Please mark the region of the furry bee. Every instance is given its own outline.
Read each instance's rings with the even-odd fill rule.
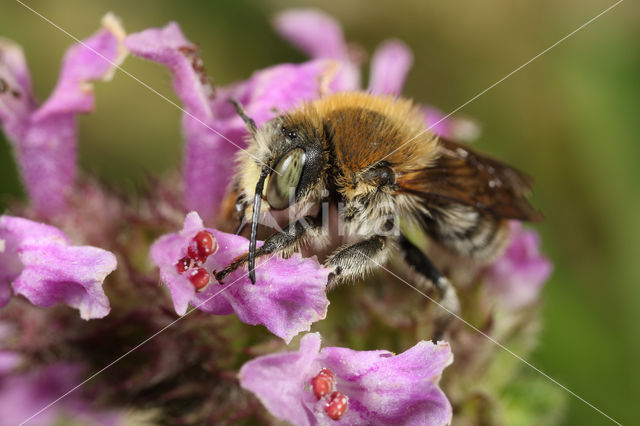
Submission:
[[[541,218],[526,199],[531,187],[531,179],[513,168],[467,147],[425,131],[424,119],[416,106],[409,100],[361,93],[338,93],[307,103],[268,122],[260,130],[238,103],[233,103],[248,127],[251,139],[247,152],[240,152],[235,184],[242,219],[251,222],[250,250],[215,275],[219,282],[240,266],[248,264],[251,281],[255,283],[254,258],[272,253],[288,254],[310,244],[316,249],[329,248],[333,250],[324,263],[333,270],[329,279],[331,285],[359,277],[385,263],[390,252],[397,249],[416,273],[436,287],[440,299],[452,310],[457,310],[457,299],[448,282],[426,255],[396,228],[398,219],[411,222],[423,229],[432,241],[456,255],[482,262],[490,261],[499,254],[507,238],[507,219],[536,220]],[[260,213],[285,210],[297,205],[322,203],[338,207],[339,217],[344,226],[347,244],[339,244],[322,223],[322,211],[299,218],[267,238],[261,247],[255,248]],[[252,204],[252,213],[246,208]]]

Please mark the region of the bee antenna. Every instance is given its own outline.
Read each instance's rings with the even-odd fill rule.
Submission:
[[[257,129],[256,124],[254,120],[248,116],[241,103],[234,98],[230,98],[229,101],[234,107],[238,115],[241,117],[245,124],[247,129],[252,136],[256,135]]]
[[[249,254],[248,262],[249,264],[249,277],[253,285],[256,281],[255,274],[255,257],[257,238],[257,231],[259,219],[263,188],[264,186],[264,182],[270,170],[269,166],[265,165],[262,169],[259,179],[257,183],[254,198],[252,219],[251,228]]]

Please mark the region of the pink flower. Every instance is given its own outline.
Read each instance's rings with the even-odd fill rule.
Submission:
[[[288,259],[283,259],[278,256],[261,258],[256,267],[257,284],[251,284],[246,270],[240,269],[226,278],[225,285],[219,285],[212,276],[214,271],[222,269],[238,256],[247,252],[249,241],[243,237],[225,233],[205,227],[197,213],[191,212],[186,216],[183,231],[162,236],[151,247],[151,258],[160,269],[162,281],[169,287],[176,312],[184,316],[189,303],[203,311],[218,315],[236,314],[241,321],[251,325],[263,324],[273,333],[288,342],[301,331],[309,331],[311,323],[325,318],[329,302],[326,296],[326,285],[329,271],[321,266],[315,258],[306,260],[297,254]],[[196,268],[202,267],[209,276],[210,284],[202,291],[196,291],[196,287],[189,279],[192,268],[181,273],[176,266],[187,254],[195,236],[202,231],[207,231],[213,236],[219,249]]]
[[[538,299],[542,286],[548,279],[552,271],[552,264],[545,256],[540,253],[540,244],[538,235],[535,231],[524,229],[520,222],[512,221],[510,225],[511,237],[510,243],[502,256],[487,269],[485,279],[490,291],[499,296],[503,304],[512,309],[517,309],[533,303]]]
[[[66,198],[74,181],[76,173],[76,114],[92,112],[94,105],[94,97],[90,81],[110,78],[114,70],[112,63],[120,63],[126,54],[122,44],[124,31],[115,17],[108,15],[103,20],[103,29],[84,41],[86,46],[79,44],[72,47],[66,53],[56,88],[46,102],[38,106],[32,91],[30,76],[23,53],[19,46],[7,39],[0,39],[0,122],[7,137],[12,142],[16,157],[27,192],[40,215],[49,216],[61,213],[66,205]]]
[[[260,357],[246,363],[239,372],[241,386],[253,392],[274,416],[296,425],[322,425],[391,424],[436,426],[450,424],[452,416],[452,406],[437,385],[444,368],[452,363],[453,356],[447,343],[420,342],[398,356],[386,351],[355,351],[347,348],[327,347],[320,349],[321,339],[317,332],[302,337],[299,351],[279,353]]]
[[[110,308],[108,299],[102,288],[102,284],[107,275],[116,269],[117,261],[112,253],[95,247],[70,245],[69,239],[57,228],[25,219],[3,215],[0,219],[0,306],[7,304],[11,294],[11,286],[16,294],[21,294],[35,305],[46,307],[62,302],[79,310],[82,319],[102,318],[109,313]]]

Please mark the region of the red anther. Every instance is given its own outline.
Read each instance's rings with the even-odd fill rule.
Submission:
[[[179,260],[175,265],[178,272],[179,273],[181,274],[188,270],[192,265],[194,260],[190,257],[186,256]]]
[[[335,381],[335,376],[331,369],[326,368],[322,368],[318,374],[318,376],[323,376],[329,378],[334,381]]]
[[[189,279],[190,281],[197,291],[202,289],[208,285],[210,281],[210,275],[208,271],[203,268],[195,268],[189,272]]]
[[[192,240],[192,242],[188,248],[188,250],[187,257],[188,257],[194,260],[194,261],[201,262],[200,256],[198,255],[197,250],[195,246],[196,245]]]
[[[326,368],[322,368],[318,374],[311,379],[311,386],[314,393],[318,400],[327,395],[333,390],[335,383],[335,377],[332,371]]]
[[[330,418],[337,421],[341,419],[348,409],[349,401],[348,397],[340,392],[336,391],[331,394],[330,400],[325,406],[325,411]]]
[[[217,242],[215,238],[210,232],[203,230],[198,233],[193,239],[188,251],[189,256],[202,262],[206,261],[208,257],[216,252],[218,248]]]

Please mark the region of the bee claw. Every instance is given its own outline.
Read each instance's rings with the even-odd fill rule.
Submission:
[[[220,285],[224,285],[224,282],[222,281],[226,276],[226,274],[224,270],[219,272],[217,272],[214,270],[212,274],[216,280]]]
[[[333,284],[336,280],[338,276],[342,273],[342,269],[339,265],[333,272],[329,273],[327,280],[327,286],[329,286]]]

